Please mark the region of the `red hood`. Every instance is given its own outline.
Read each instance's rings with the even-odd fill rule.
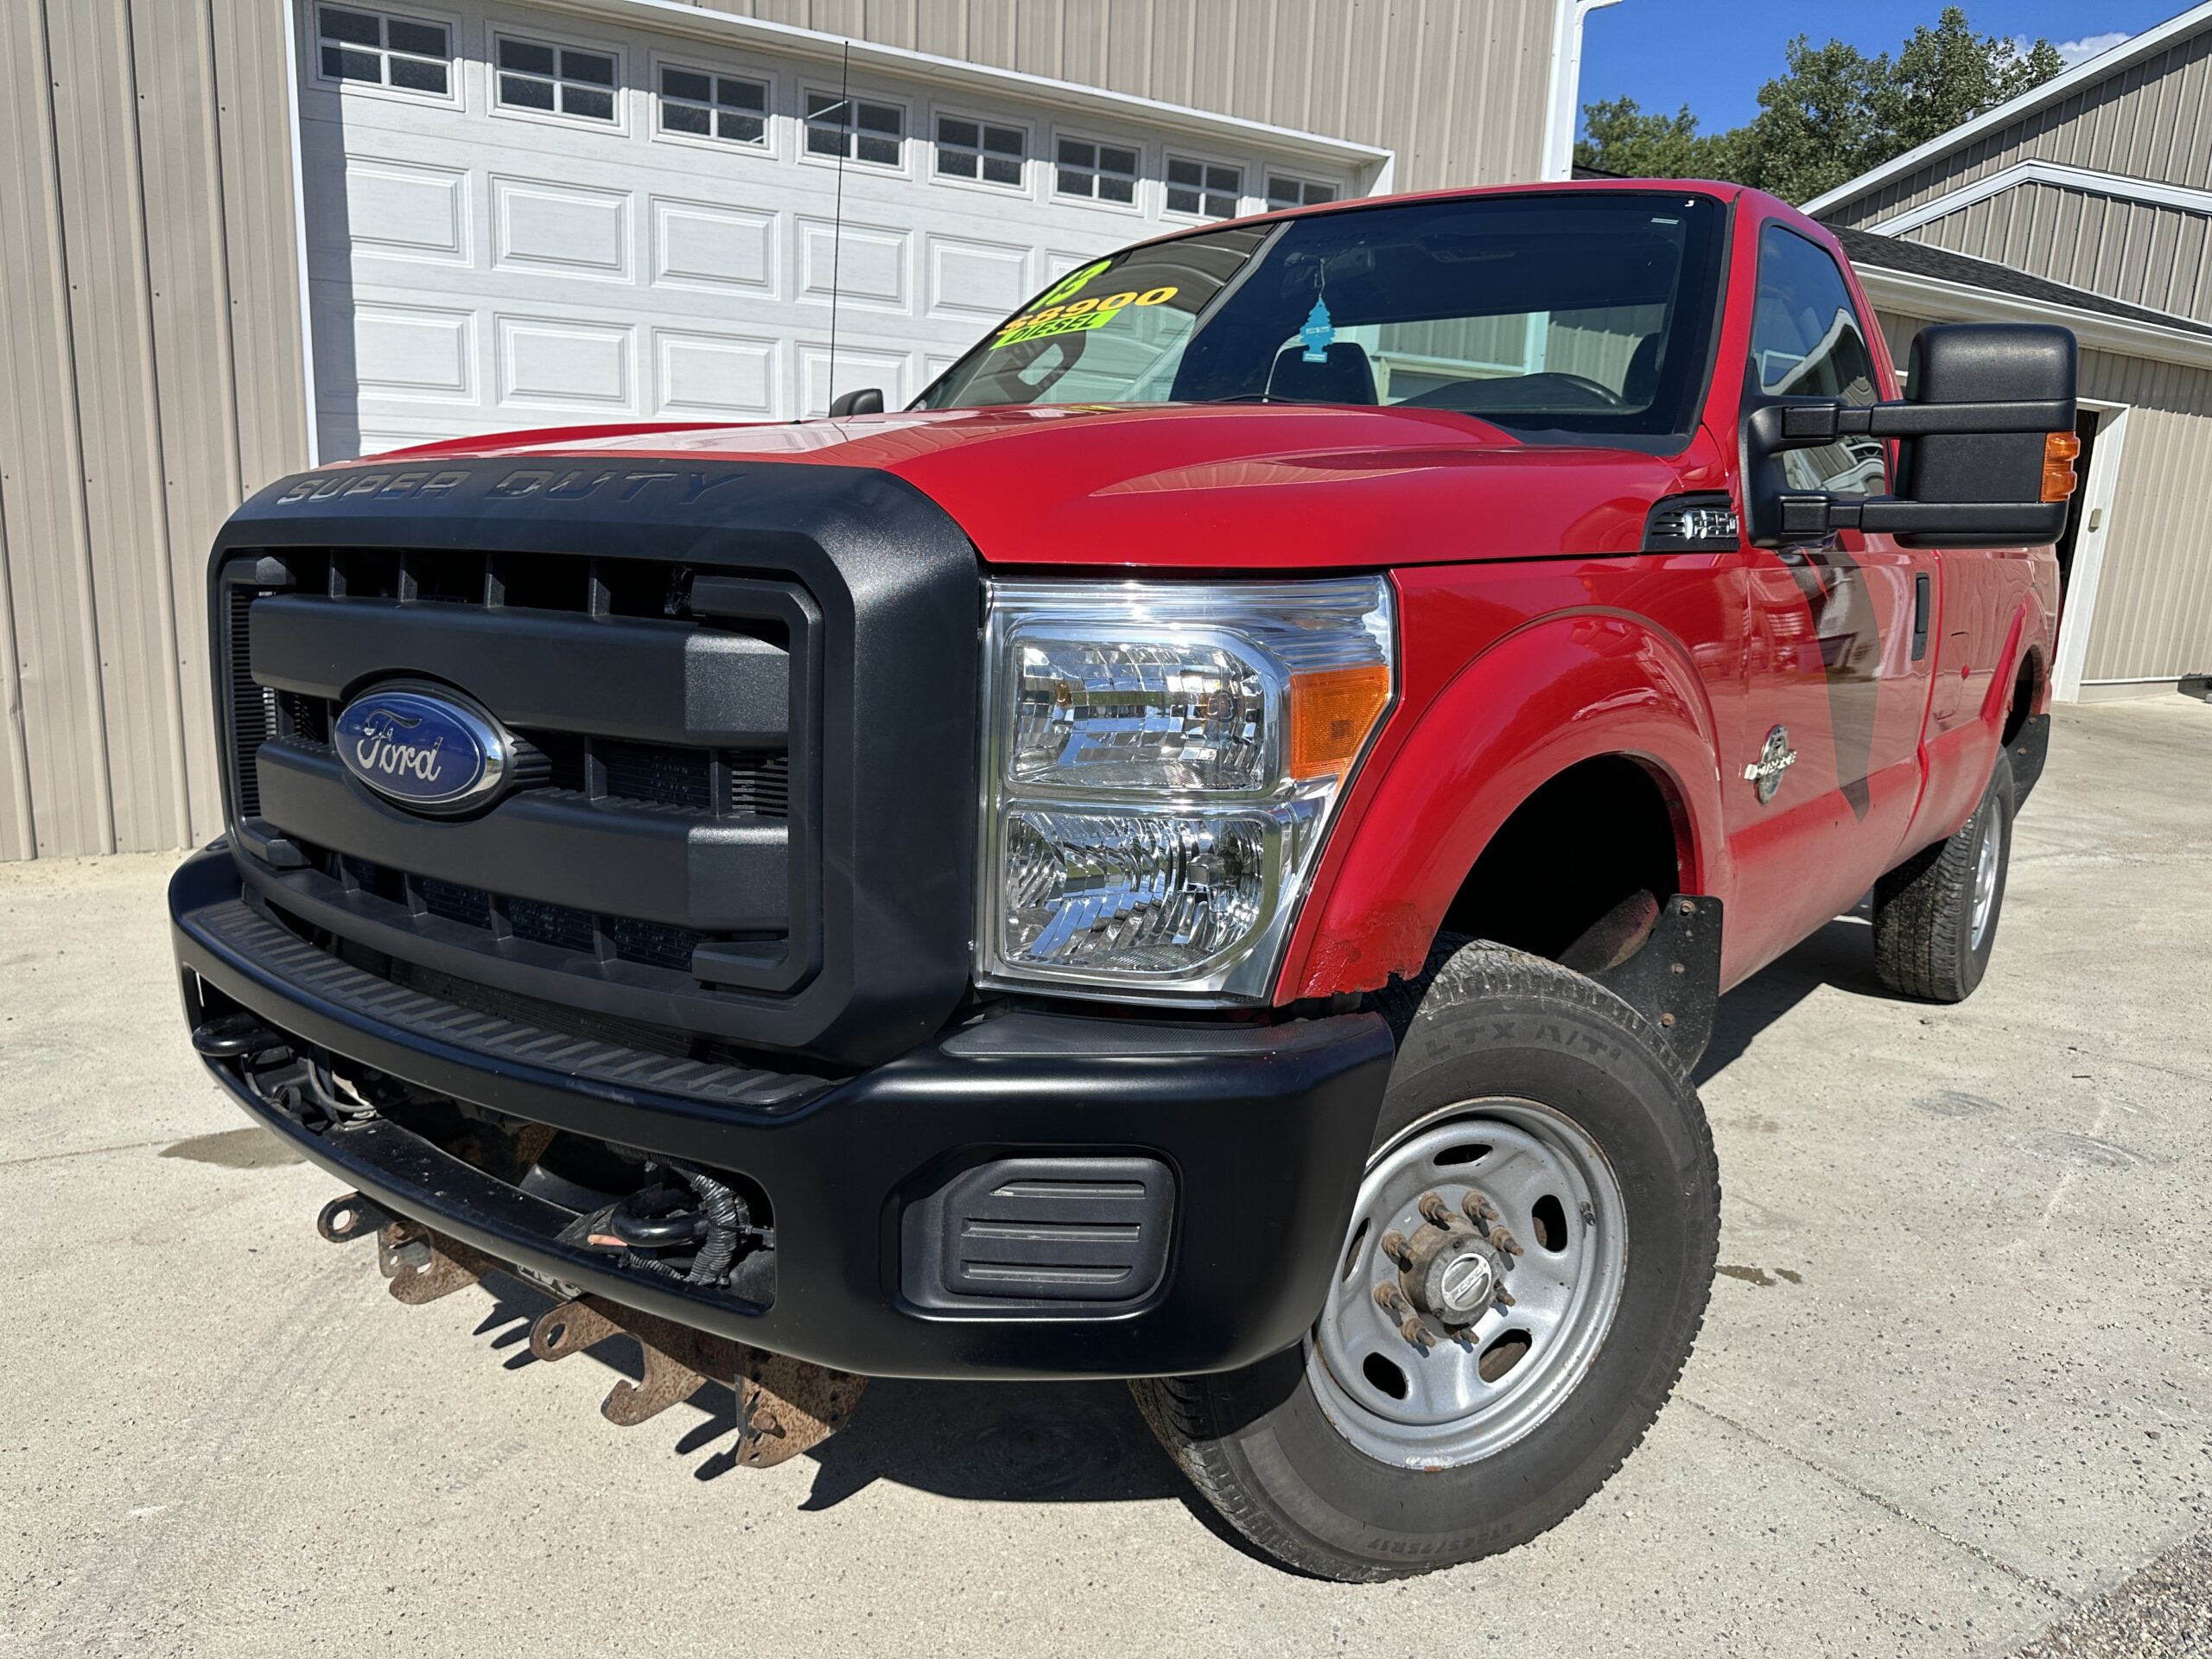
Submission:
[[[1687,486],[1678,463],[1626,450],[1527,445],[1471,417],[1437,410],[1269,405],[1147,405],[1105,407],[1058,406],[899,413],[785,424],[686,429],[654,425],[529,432],[426,446],[406,455],[696,457],[868,467],[895,474],[938,502],[993,563],[1207,569],[1364,567],[1635,550],[1653,500]]]

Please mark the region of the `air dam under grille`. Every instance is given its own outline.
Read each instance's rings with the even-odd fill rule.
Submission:
[[[973,546],[934,503],[885,474],[837,467],[641,458],[612,454],[511,461],[400,456],[280,481],[227,524],[210,564],[219,716],[238,865],[251,896],[348,961],[404,968],[735,1048],[780,1049],[847,1066],[887,1060],[936,1031],[964,993],[973,870],[978,572]],[[505,790],[477,812],[441,817],[380,797],[358,780],[338,750],[340,711],[366,691],[396,679],[448,686],[496,716],[522,755]]]
[[[1039,1156],[1005,1158],[967,1170],[906,1210],[902,1219],[903,1289],[909,1301],[931,1309],[1038,1307],[1060,1303],[1136,1305],[1155,1290],[1165,1273],[1175,1202],[1175,1179],[1165,1163],[1137,1156]]]

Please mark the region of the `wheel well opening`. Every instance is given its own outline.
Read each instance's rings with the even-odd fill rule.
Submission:
[[[1645,765],[1624,756],[1605,756],[1579,763],[1542,785],[1515,810],[1480,855],[1446,913],[1445,928],[1555,959],[1624,899],[1646,891],[1660,900],[1683,888],[1687,844],[1686,820],[1666,783]]]
[[[2032,714],[2041,687],[2041,664],[2036,652],[2031,652],[2024,654],[2017,676],[2002,738],[2003,744],[2008,747],[2018,740]]]

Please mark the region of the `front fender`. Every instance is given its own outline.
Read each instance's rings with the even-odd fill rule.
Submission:
[[[1328,847],[1287,952],[1280,987],[1284,1000],[1380,988],[1392,976],[1418,974],[1452,899],[1481,851],[1516,807],[1545,782],[1577,762],[1614,754],[1637,759],[1658,773],[1675,807],[1683,890],[1720,893],[1729,886],[1716,757],[1721,749],[1713,712],[1695,664],[1680,640],[1634,613],[1596,607],[1548,615],[1515,629],[1483,650],[1417,707],[1412,702],[1414,645],[1408,641],[1409,695],[1364,770]]]

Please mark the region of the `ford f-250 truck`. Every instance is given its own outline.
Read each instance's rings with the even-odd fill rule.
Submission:
[[[1881,332],[1832,238],[1777,200],[1727,185],[1589,183],[1375,200],[1191,229],[1072,270],[899,411],[863,393],[797,424],[572,428],[442,443],[316,470],[264,489],[222,531],[210,569],[229,831],[179,870],[169,899],[193,1040],[242,1106],[351,1187],[321,1217],[327,1238],[375,1237],[394,1295],[417,1302],[502,1268],[554,1298],[531,1333],[545,1358],[626,1332],[645,1362],[604,1408],[635,1422],[718,1376],[740,1390],[740,1462],[779,1461],[836,1426],[868,1376],[1128,1378],[1166,1448],[1233,1527],[1293,1568],[1363,1580],[1459,1561],[1529,1539],[1586,1500],[1638,1442],[1680,1374],[1707,1306],[1719,1217],[1715,1151],[1691,1077],[1721,995],[1872,892],[1874,964],[1898,993],[1947,1001],[1976,988],[1997,932],[2013,814],[2041,766],[2058,594],[2051,555],[2073,486],[2075,342],[2059,329],[1961,325],[1920,335],[1904,400]]]

